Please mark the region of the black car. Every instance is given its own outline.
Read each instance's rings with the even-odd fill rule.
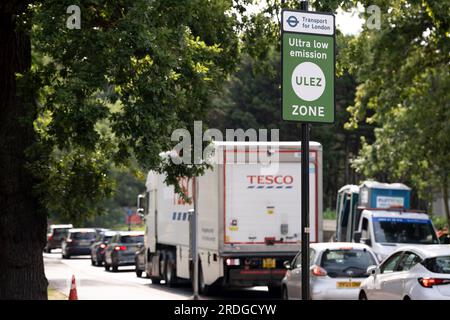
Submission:
[[[92,265],[97,266],[103,266],[105,251],[108,244],[108,243],[111,239],[117,232],[115,231],[104,231],[97,234],[96,242],[91,246],[91,261]]]
[[[48,229],[47,237],[47,241],[46,245],[44,249],[44,252],[49,253],[51,253],[51,250],[61,248],[61,244],[63,240],[67,237],[68,231],[69,230],[73,228],[73,224],[63,224],[61,225],[50,225]]]
[[[91,247],[94,242],[96,238],[96,233],[95,229],[85,228],[80,228],[76,229],[70,229],[67,237],[62,243],[62,259],[68,259],[72,256],[83,255],[89,255],[91,252]]]

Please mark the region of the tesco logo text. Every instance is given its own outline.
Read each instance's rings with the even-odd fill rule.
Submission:
[[[249,181],[250,184],[275,184],[279,185],[284,184],[292,184],[293,182],[293,177],[290,175],[282,176],[284,175],[275,175],[277,176],[271,175],[248,175],[247,177]]]

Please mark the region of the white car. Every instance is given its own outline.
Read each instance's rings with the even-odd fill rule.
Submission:
[[[359,297],[360,300],[374,299],[383,300],[442,300],[450,300],[450,245],[423,245],[419,246],[404,246],[397,250],[380,264],[378,267],[374,266],[367,268],[370,275],[361,285]]]
[[[367,269],[369,266],[378,264],[376,256],[370,247],[364,244],[357,243],[335,242],[336,243],[312,243],[310,246],[310,295],[312,300],[332,299],[339,300],[358,299],[360,283],[368,276]],[[285,262],[285,265],[288,270],[282,281],[282,295],[283,299],[301,299],[301,255],[300,251],[291,262]]]

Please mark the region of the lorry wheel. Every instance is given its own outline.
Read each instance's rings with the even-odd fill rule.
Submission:
[[[165,256],[168,258],[165,264],[165,276],[166,284],[168,287],[172,287],[176,286],[177,282],[176,271],[175,262],[167,255]]]
[[[152,282],[152,284],[160,284],[161,280],[160,278],[156,277],[149,277]]]
[[[359,295],[359,300],[368,300],[366,295],[364,291],[361,291]]]
[[[159,273],[161,280],[162,280],[166,281],[165,274],[165,270],[166,260],[165,262],[166,256],[163,254],[161,254],[159,261]]]

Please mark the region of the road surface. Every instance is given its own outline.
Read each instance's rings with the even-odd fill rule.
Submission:
[[[179,286],[175,288],[167,288],[164,284],[154,285],[148,278],[138,278],[135,274],[133,266],[129,267],[120,267],[118,272],[106,272],[103,267],[96,267],[91,265],[90,256],[73,257],[66,260],[61,259],[61,254],[60,250],[53,250],[50,254],[44,253],[45,273],[51,287],[66,295],[69,295],[72,275],[75,275],[78,298],[80,300],[185,300],[192,299],[192,290],[188,284]],[[251,289],[231,290],[225,290],[221,292],[219,296],[207,297],[201,297],[201,299],[250,299],[261,300],[278,298],[269,295],[266,287],[256,287]]]

